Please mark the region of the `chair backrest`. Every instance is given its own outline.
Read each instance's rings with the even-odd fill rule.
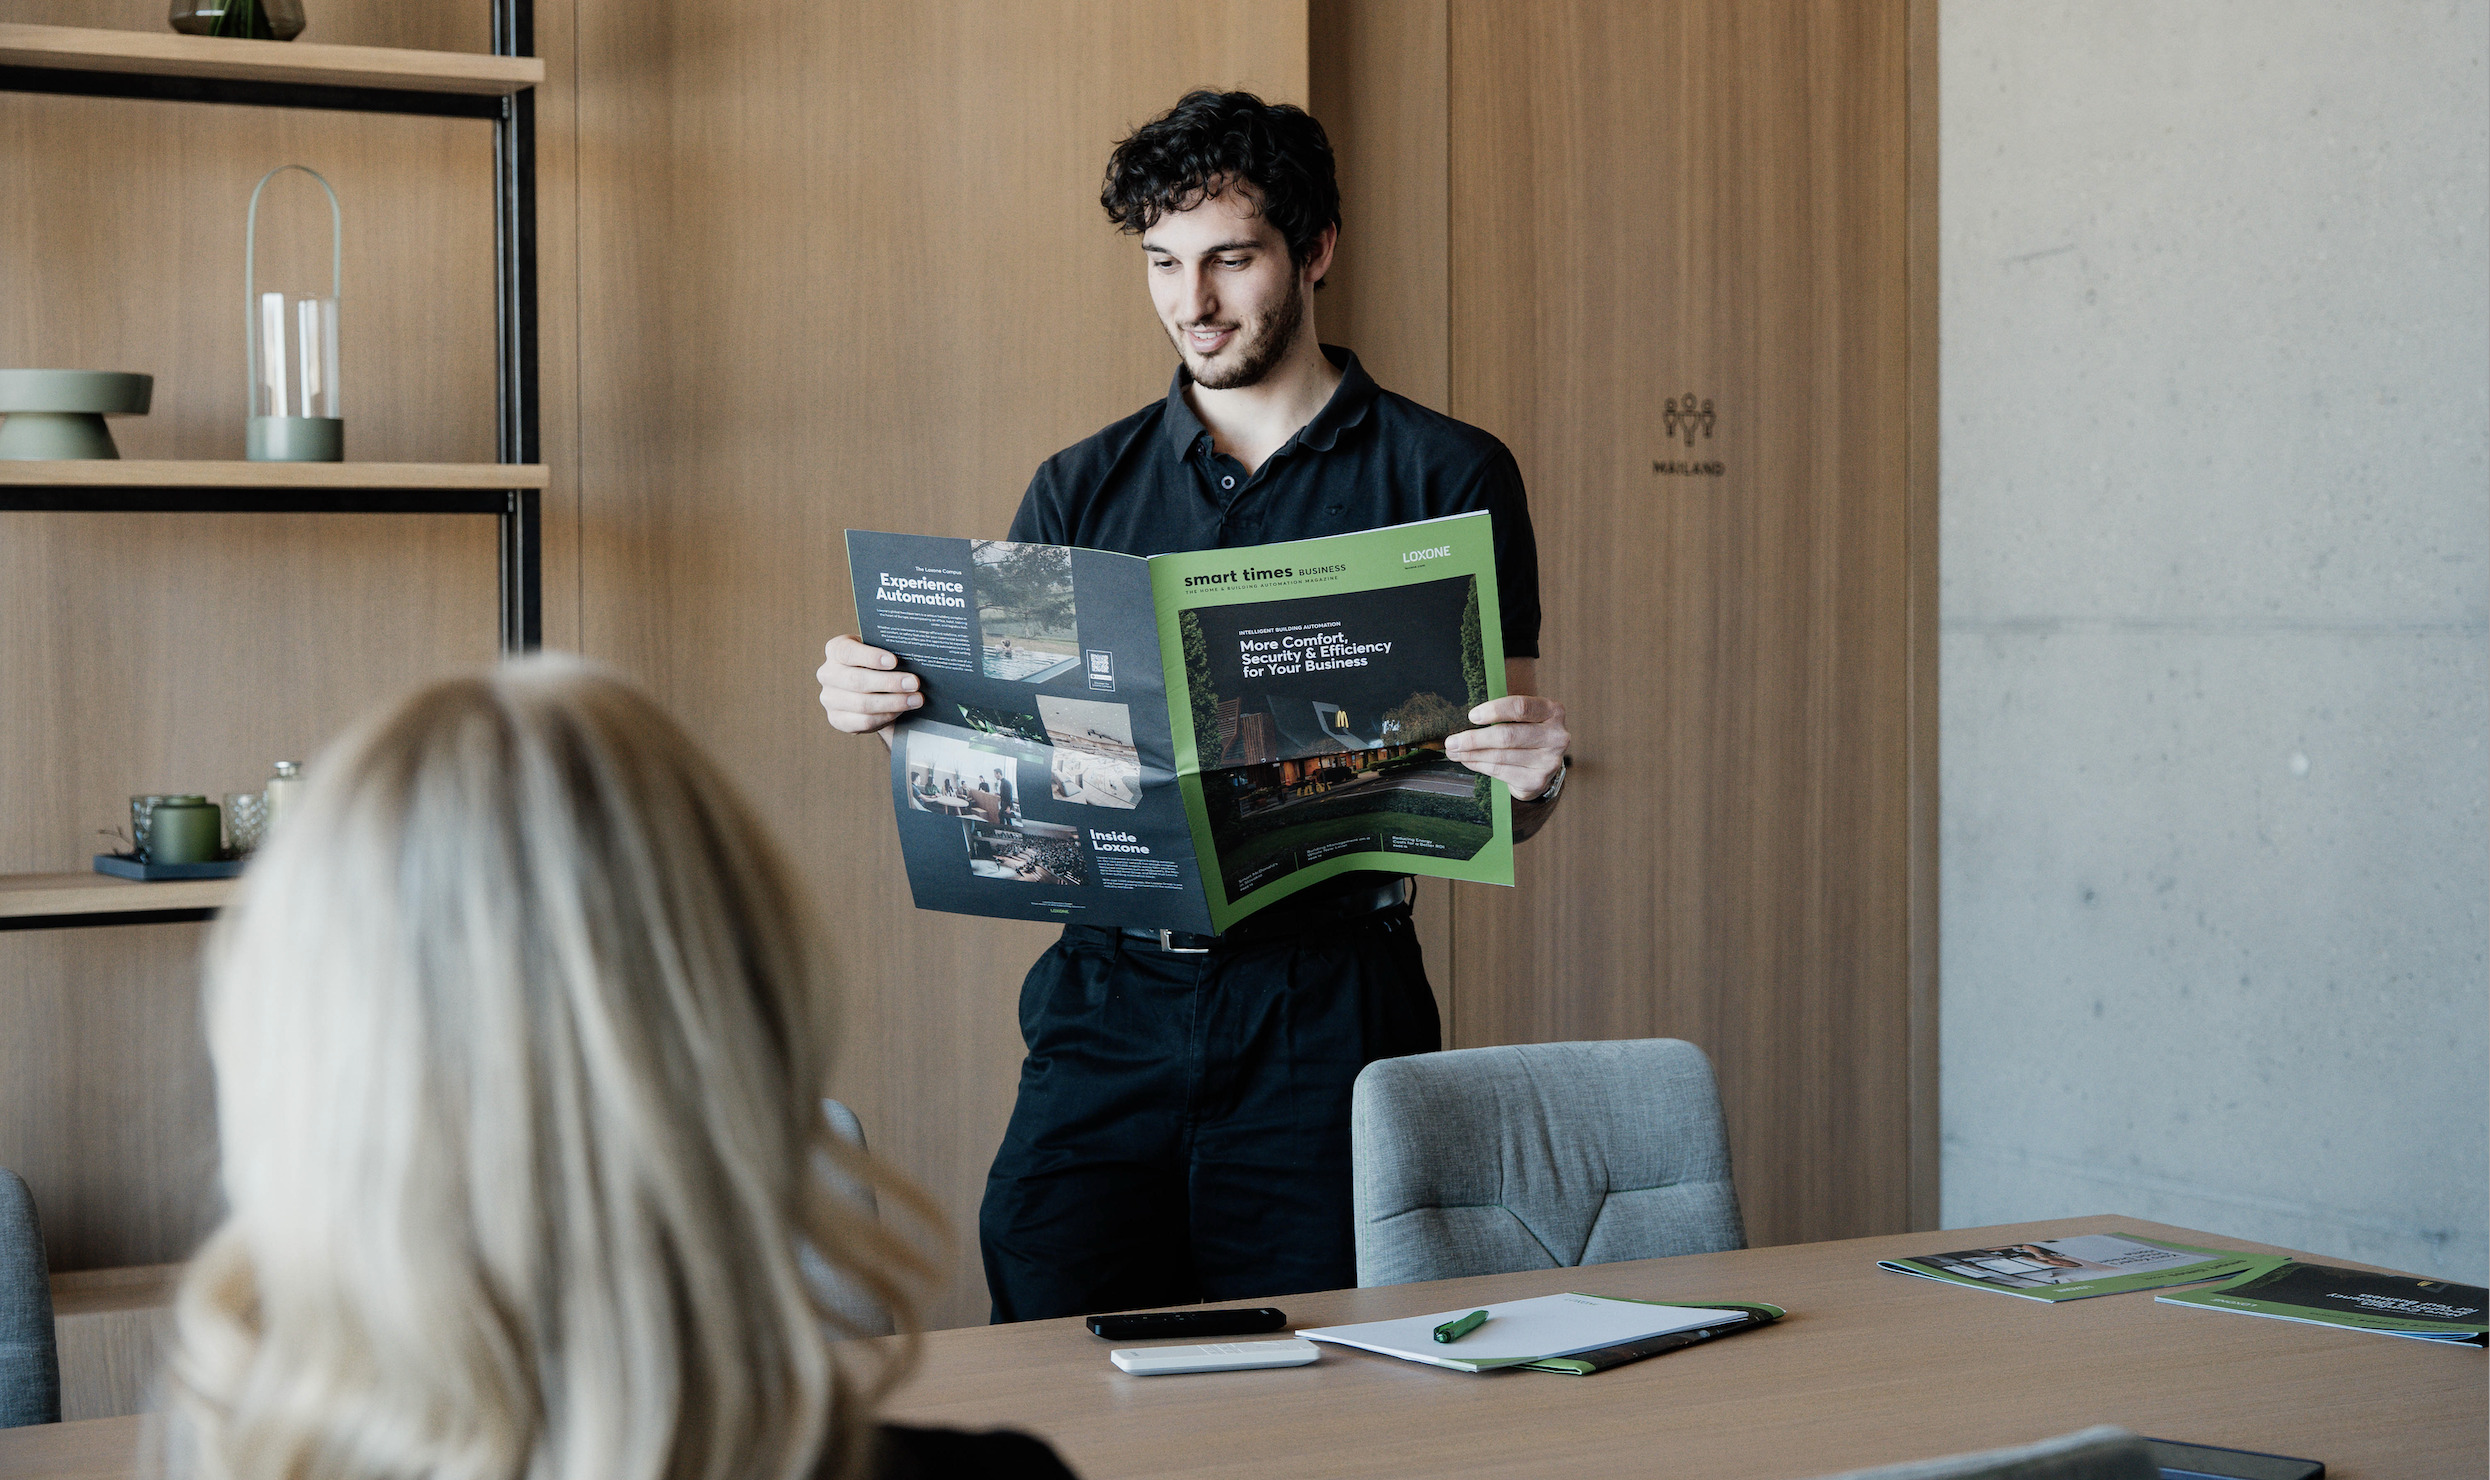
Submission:
[[[47,1259],[34,1203],[27,1185],[13,1172],[0,1167],[0,1428],[60,1421],[60,1380]]]
[[[895,1329],[890,1313],[864,1289],[822,1259],[808,1246],[802,1252],[805,1272],[826,1304],[868,1335],[888,1335]],[[840,1101],[825,1098],[822,1102],[824,1116],[833,1134],[860,1150],[866,1149],[866,1139],[858,1116]],[[870,1186],[834,1170],[828,1174],[834,1190],[878,1218],[878,1201]]]
[[[859,1150],[867,1149],[865,1136],[860,1120],[851,1109],[838,1100],[825,1098],[822,1102],[824,1116],[833,1134]],[[842,1195],[861,1204],[878,1218],[878,1201],[871,1186],[842,1174],[833,1174],[833,1184]]]
[[[2158,1480],[2161,1470],[2144,1441],[2124,1428],[2104,1425],[2022,1446],[1851,1471],[1827,1480]]]
[[[1498,1046],[1379,1060],[1360,1073],[1352,1099],[1354,1222],[1359,1284],[1370,1286],[1739,1248],[1745,1246],[1717,1088],[1709,1061],[1698,1047],[1676,1039]]]

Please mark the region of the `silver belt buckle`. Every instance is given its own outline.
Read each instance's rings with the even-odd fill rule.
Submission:
[[[1172,942],[1175,932],[1162,928],[1157,932],[1161,949],[1165,952],[1183,954],[1209,954],[1210,947],[1175,947]]]

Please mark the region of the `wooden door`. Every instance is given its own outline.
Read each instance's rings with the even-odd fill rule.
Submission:
[[[1545,610],[1541,689],[1569,704],[1577,764],[1557,819],[1519,854],[1519,888],[1451,890],[1448,971],[1455,1044],[1676,1035],[1706,1047],[1718,1067],[1751,1236],[1760,1243],[1863,1235],[1934,1223],[1934,655],[1933,12],[1917,4],[1794,0],[1335,0],[1315,6],[1314,97],[1340,152],[1348,223],[1326,320],[1392,384],[1499,435],[1514,449],[1532,494]]]
[[[1457,1012],[1463,1043],[1670,1035],[1695,1040],[1715,1058],[1751,1235],[1759,1244],[1857,1236],[1910,1226],[1915,1157],[1911,996],[1912,598],[1912,524],[1907,29],[1904,6],[1823,0],[1551,5],[1455,0],[1449,28],[1451,410],[1506,437],[1526,471],[1540,537],[1546,620],[1542,686],[1571,705],[1580,760],[1559,822],[1523,853],[1516,892],[1464,891],[1456,916]]]

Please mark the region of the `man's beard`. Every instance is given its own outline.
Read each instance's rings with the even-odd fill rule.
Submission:
[[[1189,359],[1186,366],[1195,384],[1205,389],[1224,390],[1247,388],[1261,383],[1288,353],[1302,330],[1304,318],[1301,292],[1292,289],[1268,316],[1238,328],[1255,330],[1250,336],[1240,332],[1234,364],[1218,369],[1195,367]],[[1181,357],[1184,353],[1183,330],[1170,330]]]

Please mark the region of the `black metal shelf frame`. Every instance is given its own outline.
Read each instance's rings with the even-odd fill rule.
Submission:
[[[170,910],[149,910],[128,912],[14,916],[0,918],[0,932],[31,930],[203,922],[215,918],[217,910],[208,906]]]
[[[494,139],[497,454],[501,463],[532,464],[541,458],[536,241],[535,97],[532,87],[501,96],[0,65],[0,91],[493,119]],[[0,487],[0,509],[181,512],[470,513],[499,517],[500,634],[505,652],[533,651],[542,641],[541,494],[534,488],[476,491],[243,488],[105,488],[80,485]],[[491,37],[495,55],[533,56],[533,0],[492,0]]]

